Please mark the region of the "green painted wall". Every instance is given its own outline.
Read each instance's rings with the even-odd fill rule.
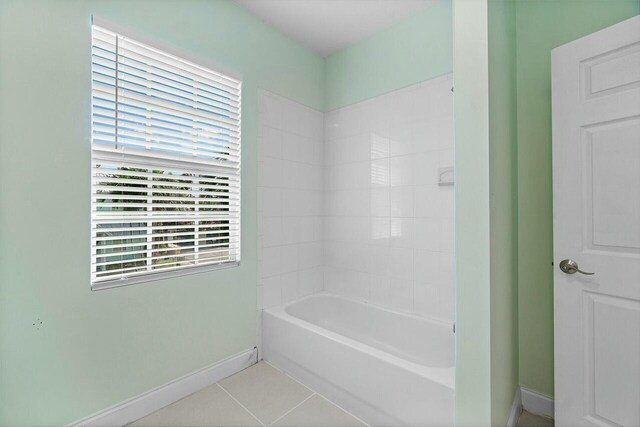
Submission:
[[[517,39],[518,189],[518,240],[520,375],[520,385],[548,395],[553,395],[553,317],[552,208],[550,50],[556,47],[611,25],[640,13],[639,0],[518,0],[516,13]]]
[[[0,303],[0,425],[61,425],[78,419],[255,345],[257,253],[256,245],[257,87],[265,88],[317,109],[323,107],[324,60],[276,31],[229,1],[167,0],[105,1],[58,0],[54,1],[0,0]],[[94,13],[243,75],[242,265],[238,268],[96,292],[89,291],[90,99],[90,16]],[[39,329],[32,324],[43,321]]]
[[[326,58],[326,86],[325,111],[329,111],[451,72],[453,59],[452,4],[451,0],[441,0],[437,3],[428,7],[408,18],[351,46],[334,53]]]
[[[456,143],[455,168],[456,172],[455,211],[456,245],[456,426],[487,426],[491,424],[491,413],[490,270],[490,202],[488,70],[487,0],[454,0],[454,108]]]
[[[491,425],[506,426],[518,381],[517,246],[517,150],[516,77],[516,53],[515,0],[488,0],[489,80],[490,199],[491,257],[490,265],[491,273]]]

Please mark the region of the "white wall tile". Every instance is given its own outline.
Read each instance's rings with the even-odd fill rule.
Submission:
[[[302,134],[303,132],[302,128],[303,124],[301,123],[304,112],[305,107],[289,100],[284,100],[282,107],[283,110],[282,117],[281,129],[289,133]]]
[[[315,270],[309,269],[307,270],[302,270],[298,272],[298,287],[297,291],[298,297],[304,297],[320,291],[321,287],[318,291],[314,290],[318,280],[318,277],[310,274]],[[320,281],[323,279],[320,275]]]
[[[297,245],[298,249],[298,264],[299,270],[303,270],[308,269],[315,267],[321,266],[323,257],[322,244],[319,242],[310,242],[308,243],[302,243]]]
[[[390,246],[391,232],[391,217],[370,217],[370,231],[369,240],[370,244],[377,246]]]
[[[274,247],[267,247],[263,248],[263,256],[261,264],[261,277],[264,278],[273,276],[281,274],[282,270],[281,264],[282,256],[282,252],[281,247],[278,246]]]
[[[416,154],[413,158],[413,165],[415,173],[414,178],[414,184],[424,186],[436,186],[438,182],[438,168],[440,167],[439,156],[439,151],[429,151],[427,152],[421,152]]]
[[[439,253],[440,259],[440,268],[439,272],[440,276],[440,282],[447,286],[455,287],[455,263],[451,253]]]
[[[259,187],[258,193],[259,193],[261,211],[263,216],[282,216],[283,200],[283,192],[282,188],[271,188]]]
[[[388,136],[384,136],[379,132],[372,130],[368,134],[370,157],[372,159],[387,158],[390,154],[390,141]]]
[[[310,269],[304,270],[299,271],[299,293],[302,295],[307,295],[320,292],[323,290],[324,280],[324,274],[322,266],[318,266]]]
[[[282,217],[263,217],[262,222],[263,227],[262,232],[262,243],[264,248],[268,247],[279,246],[283,244],[283,224]]]
[[[272,94],[260,92],[260,120],[259,150],[260,156],[258,180],[259,217],[258,215],[260,288],[263,307],[267,308],[287,302],[310,293],[322,290],[323,280],[322,205],[324,141],[324,114]]]
[[[283,216],[301,216],[305,208],[303,204],[305,201],[304,196],[304,192],[300,190],[294,189],[288,189],[284,188],[282,192],[283,196]]]
[[[388,157],[383,159],[375,159],[370,162],[370,184],[372,188],[389,188],[391,183],[391,179],[390,175],[391,173],[390,160]]]
[[[405,218],[400,218],[392,217],[390,223],[390,236],[389,243],[391,247],[412,248],[416,245],[413,243],[418,244],[416,240],[417,239],[415,223],[415,219],[413,217]]]
[[[453,144],[450,145],[442,149],[438,150],[440,163],[440,166],[453,166],[454,164],[454,149]]]
[[[453,221],[455,216],[455,212],[454,208],[455,202],[454,198],[455,196],[453,186],[438,186],[437,198],[436,200],[439,207],[439,218],[446,219]]]
[[[414,222],[415,244],[415,248],[436,252],[440,251],[443,233],[441,226],[441,221],[433,218],[415,218]]]
[[[297,175],[295,176],[294,187],[301,190],[321,190],[322,187],[317,187],[314,182],[317,178],[313,175],[317,170],[315,166],[311,164],[305,163],[297,163],[298,166],[296,170]]]
[[[390,150],[390,156],[394,157],[397,156],[401,156],[416,153],[415,145],[417,141],[413,137],[411,131],[411,127],[404,123],[399,123],[390,127],[388,134]]]
[[[414,271],[413,255],[414,257],[413,249],[409,248],[395,247],[391,247],[389,254],[389,273],[391,277],[409,280],[413,280]]]
[[[301,137],[299,144],[299,154],[298,152],[300,162],[305,163],[311,164],[315,163],[316,150],[314,147],[315,141],[310,137]]]
[[[281,270],[283,274],[297,271],[299,268],[299,246],[294,244],[292,245],[281,246]]]
[[[282,154],[282,136],[281,131],[269,126],[265,125],[261,126],[259,142],[260,154],[260,160],[263,160],[268,157],[277,158],[281,158]]]
[[[413,187],[414,195],[414,213],[416,218],[441,218],[442,210],[438,203],[438,193],[441,187],[432,184],[430,185],[418,185]]]
[[[370,215],[377,217],[386,217],[391,215],[391,194],[390,187],[375,187],[370,190]]]
[[[323,287],[326,292],[334,293],[339,294],[346,294],[348,291],[348,284],[344,279],[344,272],[340,270],[333,266],[327,261],[323,267],[324,273],[324,282]]]
[[[298,280],[298,271],[294,271],[281,275],[282,297],[282,302],[285,303],[295,300],[299,297]]]
[[[394,157],[390,158],[390,186],[401,186],[414,185],[415,173],[414,175],[415,159],[414,155],[403,155],[405,156]]]
[[[433,133],[430,125],[423,120],[418,120],[409,124],[408,128],[411,134],[411,138],[413,142],[413,148],[415,153],[433,151],[437,150],[441,145],[441,141],[439,141],[433,137]]]
[[[329,291],[366,299],[385,306],[426,316],[451,319],[453,301],[444,301],[453,295],[453,187],[438,187],[438,167],[453,166],[453,103],[451,91],[451,76],[443,76],[432,81],[418,84],[325,114],[324,177],[324,205],[325,267],[324,288]],[[369,159],[365,176],[363,165]],[[363,224],[367,228],[363,240]]]
[[[289,245],[298,243],[302,242],[300,233],[302,225],[302,221],[303,217],[282,217],[282,232],[281,245]]]
[[[438,187],[438,168],[453,165],[453,98],[451,92],[452,77],[447,75],[324,114],[272,94],[260,97],[259,229],[261,293],[265,307],[283,303],[322,290],[346,295],[395,309],[446,320],[453,319],[453,241],[454,187]]]
[[[442,224],[441,246],[440,248],[442,252],[450,254],[454,254],[455,237],[454,228],[454,224],[452,220],[445,220]]]
[[[289,241],[297,243],[320,242],[321,240],[321,229],[317,230],[318,224],[321,220],[321,217],[305,216],[300,217],[293,217],[292,219],[296,218],[292,223],[291,231],[296,233],[290,237]]]
[[[278,188],[283,186],[283,161],[280,159],[266,157],[265,160],[259,163],[259,182],[261,187],[271,187]]]
[[[390,208],[390,214],[394,217],[414,217],[414,186],[403,186],[401,187],[391,187]]]
[[[443,261],[440,253],[419,249],[414,250],[414,280],[423,283],[440,283],[444,277],[442,263]]]
[[[263,308],[268,308],[279,305],[283,302],[281,297],[282,291],[281,282],[281,278],[279,275],[262,279],[261,285],[262,291],[263,301]]]
[[[376,276],[388,276],[390,273],[390,265],[392,261],[391,254],[391,248],[386,245],[372,245],[370,249],[371,253],[371,273]]]
[[[294,161],[298,162],[301,161],[301,136],[297,134],[290,132],[282,132],[282,158],[285,160]]]

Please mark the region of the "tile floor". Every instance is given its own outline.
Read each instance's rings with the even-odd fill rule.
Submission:
[[[238,373],[155,412],[129,425],[132,426],[277,426],[314,427],[353,427],[367,425],[322,396],[265,362],[261,362]],[[553,427],[555,420],[523,411],[518,420],[517,427]]]
[[[517,423],[517,427],[554,427],[554,420],[550,418],[533,414],[526,411],[523,411],[520,416]]]
[[[151,414],[129,425],[132,426],[318,426],[364,426],[365,424],[320,395],[265,362],[261,362]]]

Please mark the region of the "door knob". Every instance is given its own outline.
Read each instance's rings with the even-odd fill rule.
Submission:
[[[560,262],[559,267],[564,273],[569,274],[573,274],[577,272],[578,272],[585,275],[593,275],[596,273],[591,273],[580,270],[578,266],[577,262],[571,259],[565,259]]]

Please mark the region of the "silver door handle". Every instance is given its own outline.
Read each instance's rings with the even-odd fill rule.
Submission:
[[[560,262],[559,267],[564,273],[569,274],[573,274],[577,272],[578,272],[585,275],[594,275],[595,273],[586,272],[579,269],[577,262],[571,259],[565,259]]]

